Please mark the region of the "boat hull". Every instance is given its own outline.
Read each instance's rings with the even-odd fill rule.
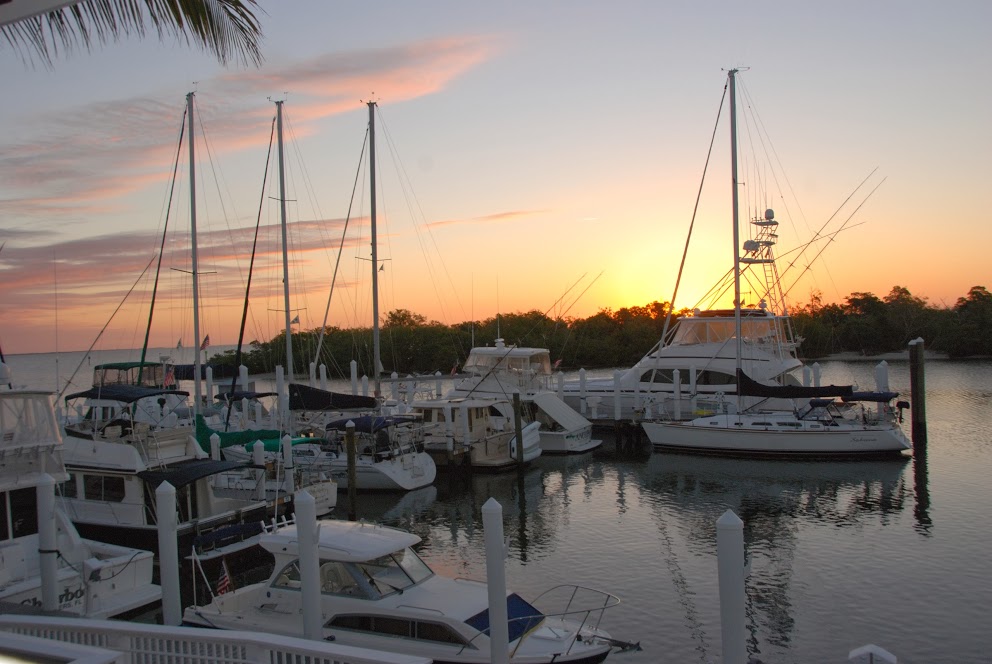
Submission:
[[[373,462],[361,459],[356,460],[356,489],[361,490],[392,491],[410,491],[432,484],[436,477],[437,468],[432,457],[427,452],[405,453],[390,459]],[[349,485],[347,459],[341,458],[330,466],[331,477],[336,481],[339,490],[347,490]]]
[[[643,429],[654,448],[739,455],[794,456],[874,456],[899,455],[912,447],[899,427],[835,427],[835,431],[827,428],[782,430],[757,426],[753,421],[747,429],[736,424],[732,415],[715,418],[703,418],[687,422],[643,422]]]

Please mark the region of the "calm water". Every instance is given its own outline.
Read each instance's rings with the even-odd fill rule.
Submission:
[[[992,435],[992,362],[930,361],[926,367],[929,450],[926,461],[807,462],[727,459],[652,452],[649,446],[619,449],[611,439],[598,451],[575,457],[543,457],[526,472],[446,481],[404,496],[360,496],[359,516],[412,530],[423,538],[420,552],[435,569],[467,577],[485,579],[481,507],[491,495],[504,506],[505,534],[511,539],[507,575],[510,586],[530,597],[558,583],[577,583],[618,594],[624,602],[605,616],[603,625],[619,638],[641,641],[644,652],[614,656],[616,662],[719,662],[721,658],[715,522],[729,508],[745,521],[745,540],[752,567],[747,581],[749,652],[764,662],[844,662],[850,649],[872,642],[886,648],[904,662],[992,662],[992,556],[992,519],[985,515],[992,498]],[[50,355],[7,357],[20,376],[15,382],[50,388],[55,376]],[[870,389],[874,363],[824,362],[824,375],[832,382],[851,380]],[[896,362],[890,365],[891,388],[909,395],[908,364]],[[343,493],[337,516],[345,515]]]

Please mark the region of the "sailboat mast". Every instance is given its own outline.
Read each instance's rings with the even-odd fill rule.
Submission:
[[[736,368],[739,372],[742,367],[742,335],[741,308],[739,220],[737,140],[736,93],[736,79],[737,69],[730,69],[729,74],[730,104],[729,108],[731,136],[732,211],[733,221],[734,267],[734,302],[736,349]],[[740,396],[738,388],[738,401]]]
[[[200,413],[202,395],[201,384],[202,366],[200,358],[199,292],[197,228],[196,219],[194,132],[194,93],[190,91],[187,95],[188,125],[188,150],[189,154],[191,246],[194,344],[195,355],[194,360],[194,416]]]
[[[293,382],[293,362],[289,281],[288,266],[288,241],[285,184],[282,110],[284,101],[275,101],[277,108],[277,122],[280,206],[282,241],[283,276],[284,290],[285,327],[286,345],[286,377],[288,382]]]
[[[374,101],[368,101],[369,112],[370,160],[370,193],[371,199],[370,208],[371,244],[372,282],[373,321],[373,353],[374,397],[379,398],[381,394],[380,367],[381,366],[378,291],[378,266],[377,248],[375,170],[375,143],[374,110],[376,105]]]

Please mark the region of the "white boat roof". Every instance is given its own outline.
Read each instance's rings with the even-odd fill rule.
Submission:
[[[369,523],[332,520],[323,520],[318,522],[319,530],[318,554],[320,559],[348,562],[359,562],[372,560],[417,544],[421,541],[420,537],[406,531]],[[278,528],[273,532],[262,535],[260,542],[263,547],[272,553],[299,556],[299,545],[296,524],[291,524]]]
[[[487,346],[483,347],[476,347],[471,350],[470,355],[486,356],[505,357],[515,357],[549,356],[550,352],[548,349],[540,348],[509,346]]]

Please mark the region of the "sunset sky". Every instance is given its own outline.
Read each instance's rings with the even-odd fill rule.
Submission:
[[[549,2],[262,2],[262,68],[222,67],[210,56],[173,42],[134,38],[57,60],[52,68],[27,65],[6,44],[0,50],[0,70],[6,93],[0,111],[0,254],[3,353],[86,349],[124,300],[99,343],[107,349],[141,345],[187,92],[193,91],[206,143],[197,132],[197,222],[203,308],[201,329],[215,345],[236,343],[255,221],[264,202],[247,340],[271,337],[283,327],[278,190],[262,183],[275,99],[285,100],[291,308],[305,330],[322,324],[345,217],[352,213],[327,324],[365,327],[371,322],[367,171],[358,171],[371,98],[377,101],[381,314],[401,307],[447,324],[532,309],[568,317],[671,299],[728,67],[741,67],[742,105],[767,143],[749,134],[746,148],[773,162],[744,175],[743,215],[772,206],[780,222],[780,255],[810,240],[831,216],[832,244],[806,252],[786,276],[791,304],[804,305],[817,290],[829,303],[861,290],[883,297],[897,284],[937,305],[951,306],[974,285],[992,286],[990,205],[985,199],[992,173],[992,95],[987,80],[992,3],[986,2]],[[732,261],[726,116],[720,123],[676,306],[693,306]],[[193,345],[189,285],[189,186],[181,180],[173,195],[151,345]],[[189,177],[183,151],[179,178]]]

